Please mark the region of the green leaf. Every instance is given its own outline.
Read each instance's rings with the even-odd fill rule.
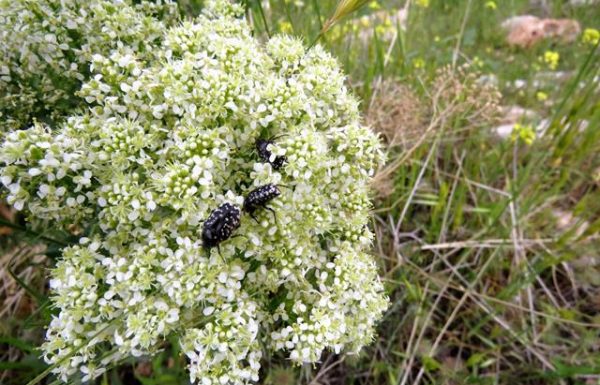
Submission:
[[[435,371],[441,368],[441,363],[434,359],[433,357],[429,356],[423,356],[422,359],[423,364],[426,371],[431,372],[431,371]]]
[[[485,354],[481,353],[476,353],[472,355],[471,355],[467,361],[466,363],[467,367],[474,367],[484,361],[486,357]]]
[[[24,341],[20,339],[6,336],[0,336],[0,343],[2,343],[13,346],[20,350],[24,352],[30,353],[34,351],[35,347],[27,342]]]

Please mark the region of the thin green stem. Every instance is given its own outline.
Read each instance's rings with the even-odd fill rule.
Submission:
[[[267,20],[263,9],[261,0],[256,0],[256,1],[258,5],[259,12],[264,25],[265,31],[269,39],[271,38],[271,35]]]
[[[69,244],[65,242],[57,240],[34,231],[5,220],[0,218],[0,225],[5,226],[26,234],[29,236],[39,239],[62,246],[68,246]]]

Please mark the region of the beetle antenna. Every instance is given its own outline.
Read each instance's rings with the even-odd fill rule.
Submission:
[[[274,141],[283,137],[290,136],[289,134],[279,134],[281,135],[273,136],[267,140],[271,141]]]

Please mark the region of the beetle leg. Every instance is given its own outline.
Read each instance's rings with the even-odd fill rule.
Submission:
[[[271,207],[265,206],[265,209],[270,211],[272,212],[275,223],[277,223],[276,212]]]

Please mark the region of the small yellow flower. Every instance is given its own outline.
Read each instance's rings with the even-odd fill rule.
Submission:
[[[473,65],[480,68],[484,66],[484,62],[477,56],[476,55],[473,59]]]
[[[485,3],[485,7],[492,10],[496,10],[497,9],[497,5],[495,1],[488,1]]]
[[[278,24],[280,32],[286,34],[292,33],[293,32],[293,28],[291,23],[288,21],[284,20],[280,20]]]
[[[430,3],[430,0],[416,0],[416,5],[420,7],[426,8],[429,7]]]
[[[434,41],[437,42],[435,43],[440,42],[440,40],[441,40],[439,36],[436,35],[434,38]]]
[[[558,66],[560,59],[560,55],[558,52],[552,51],[546,51],[544,54],[543,60],[548,66],[551,70],[555,70]]]
[[[414,58],[413,64],[414,68],[419,69],[423,68],[425,65],[425,61],[421,58],[416,58],[415,60]]]
[[[522,140],[526,145],[531,145],[536,138],[536,134],[535,131],[531,125],[524,126],[518,123],[516,123],[513,128],[511,137],[514,142],[518,140]]]
[[[378,1],[374,0],[369,3],[368,6],[370,9],[377,10],[381,9],[381,6]]]
[[[542,102],[547,100],[548,99],[548,95],[544,92],[540,91],[536,93],[536,97],[538,101]]]
[[[596,45],[599,43],[600,39],[600,32],[596,29],[590,28],[586,28],[583,34],[582,42],[592,45]]]

